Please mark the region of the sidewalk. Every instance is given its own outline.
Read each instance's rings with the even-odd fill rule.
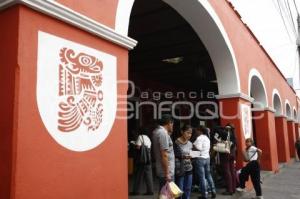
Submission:
[[[284,165],[281,169],[279,173],[275,174],[270,174],[270,172],[262,172],[262,179],[263,183],[262,187],[264,199],[300,199],[300,162],[295,162],[288,165]],[[217,192],[217,198],[224,199],[250,199],[255,196],[254,191],[242,194],[238,193],[232,196],[224,196],[220,194],[224,191],[219,189]],[[157,199],[157,195],[153,196],[130,196],[129,199]],[[191,199],[197,199],[199,195],[198,193],[193,193]]]

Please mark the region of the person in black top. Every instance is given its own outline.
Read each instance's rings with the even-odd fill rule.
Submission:
[[[220,161],[226,186],[226,191],[221,194],[226,195],[232,195],[235,193],[236,187],[236,171],[235,167],[236,157],[236,140],[235,133],[233,125],[229,124],[224,127],[226,128],[220,129],[216,134],[215,132],[214,138],[217,140],[227,141],[228,139],[230,142],[231,148],[230,153],[219,153],[220,155]]]
[[[297,151],[298,159],[300,162],[300,139],[299,137],[296,141],[295,146],[295,147]]]

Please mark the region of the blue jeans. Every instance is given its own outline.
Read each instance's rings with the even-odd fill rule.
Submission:
[[[176,182],[177,186],[185,193],[178,199],[190,199],[191,190],[192,184],[192,174],[193,173],[190,172],[186,173],[186,174],[182,176],[176,177]]]
[[[214,183],[211,175],[210,168],[210,158],[205,159],[203,158],[197,158],[196,161],[196,174],[199,180],[200,185],[199,186],[201,190],[201,193],[203,197],[207,197],[207,193],[206,180],[210,189],[213,193],[216,193],[216,191]]]

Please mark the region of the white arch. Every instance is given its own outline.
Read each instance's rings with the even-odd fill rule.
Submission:
[[[289,100],[286,99],[285,102],[285,114],[288,119],[292,119],[291,106]]]
[[[132,8],[135,0],[119,0],[117,10],[115,24],[115,31],[125,36],[127,36],[128,35],[129,21]]]
[[[268,107],[268,99],[266,89],[263,78],[262,77],[260,73],[254,68],[252,68],[249,73],[248,82],[248,95],[251,96],[251,92],[252,91],[253,96],[252,96],[255,100],[254,101],[254,107],[257,108],[264,108]],[[255,89],[251,90],[252,85]],[[261,103],[262,104],[257,104],[257,103]]]
[[[283,113],[282,102],[281,97],[277,89],[273,89],[272,96],[272,103],[273,107],[276,111],[275,114],[278,115],[282,115]]]
[[[208,0],[191,0],[187,1],[177,0],[163,0],[179,13],[193,28],[205,46],[210,56],[213,63],[217,78],[218,84],[219,95],[224,95],[240,93],[240,81],[237,64],[234,52],[227,34],[218,16],[210,4]],[[134,0],[119,0],[116,18],[115,30],[121,34],[126,35],[128,34],[129,19]]]
[[[293,108],[293,118],[296,122],[297,120],[297,112],[295,106]]]

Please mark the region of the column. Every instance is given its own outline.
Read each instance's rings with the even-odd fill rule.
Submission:
[[[6,10],[0,12],[0,25],[1,29],[0,34],[0,41],[1,45],[0,50],[0,58],[1,62],[0,71],[0,81],[1,99],[0,108],[1,112],[0,117],[0,127],[1,131],[0,136],[0,199],[12,198],[10,193],[11,189],[12,181],[12,166],[15,155],[12,150],[13,148],[13,135],[14,125],[16,125],[16,120],[15,108],[16,106],[15,101],[16,95],[15,91],[18,87],[18,81],[16,81],[18,67],[17,60],[18,56],[17,52],[18,46],[18,23],[19,17],[17,8]]]
[[[128,199],[127,138],[127,120],[122,118],[126,118],[127,114],[126,106],[127,83],[116,84],[128,79],[128,50],[125,45],[111,42],[118,39],[129,40],[100,23],[93,23],[93,27],[102,28],[107,32],[111,31],[111,41],[106,37],[98,37],[102,32],[86,31],[73,26],[64,22],[75,18],[68,18],[73,12],[56,2],[27,0],[20,5],[21,1],[0,1],[0,44],[0,87],[2,92],[0,122],[0,199],[31,199],[41,198],[74,199],[119,198]],[[64,14],[64,21],[53,18]],[[1,7],[6,3],[10,7]],[[87,18],[81,18],[80,24]],[[113,11],[106,14],[115,15]],[[46,4],[53,7],[42,7]],[[40,8],[44,13],[39,13]]]
[[[263,170],[276,171],[278,168],[278,163],[277,144],[275,130],[275,119],[274,112],[270,109],[266,109],[268,110],[261,110],[253,111],[253,121],[255,126],[256,132],[256,141],[257,147],[261,149],[263,153],[261,160],[261,167]]]
[[[275,117],[276,135],[277,144],[278,158],[279,162],[288,162],[290,159],[289,140],[288,138],[287,123],[286,117],[282,115],[283,116],[277,116]]]
[[[246,136],[251,136],[251,117],[250,113],[251,111],[250,106],[250,102],[244,99],[237,97],[233,98],[231,98],[219,99],[219,105],[220,113],[221,125],[224,126],[228,123],[232,123],[235,127],[235,131],[237,140],[237,148],[238,152],[237,159],[237,167],[238,169],[243,167],[244,163],[243,158],[242,151],[245,150],[245,134],[249,134]],[[249,118],[248,123],[243,123],[241,117],[246,113],[242,114],[241,109],[241,107],[247,107],[243,109],[250,111],[249,112],[249,114],[247,114]],[[246,116],[243,118],[247,119]]]
[[[290,157],[295,157],[296,154],[295,149],[295,145],[294,147],[296,139],[294,138],[296,137],[295,134],[295,126],[294,128],[295,124],[294,121],[290,119],[291,120],[287,120],[287,124],[288,132],[289,143]]]
[[[299,134],[299,123],[297,122],[295,122],[295,131],[296,141],[298,139],[300,135]]]

